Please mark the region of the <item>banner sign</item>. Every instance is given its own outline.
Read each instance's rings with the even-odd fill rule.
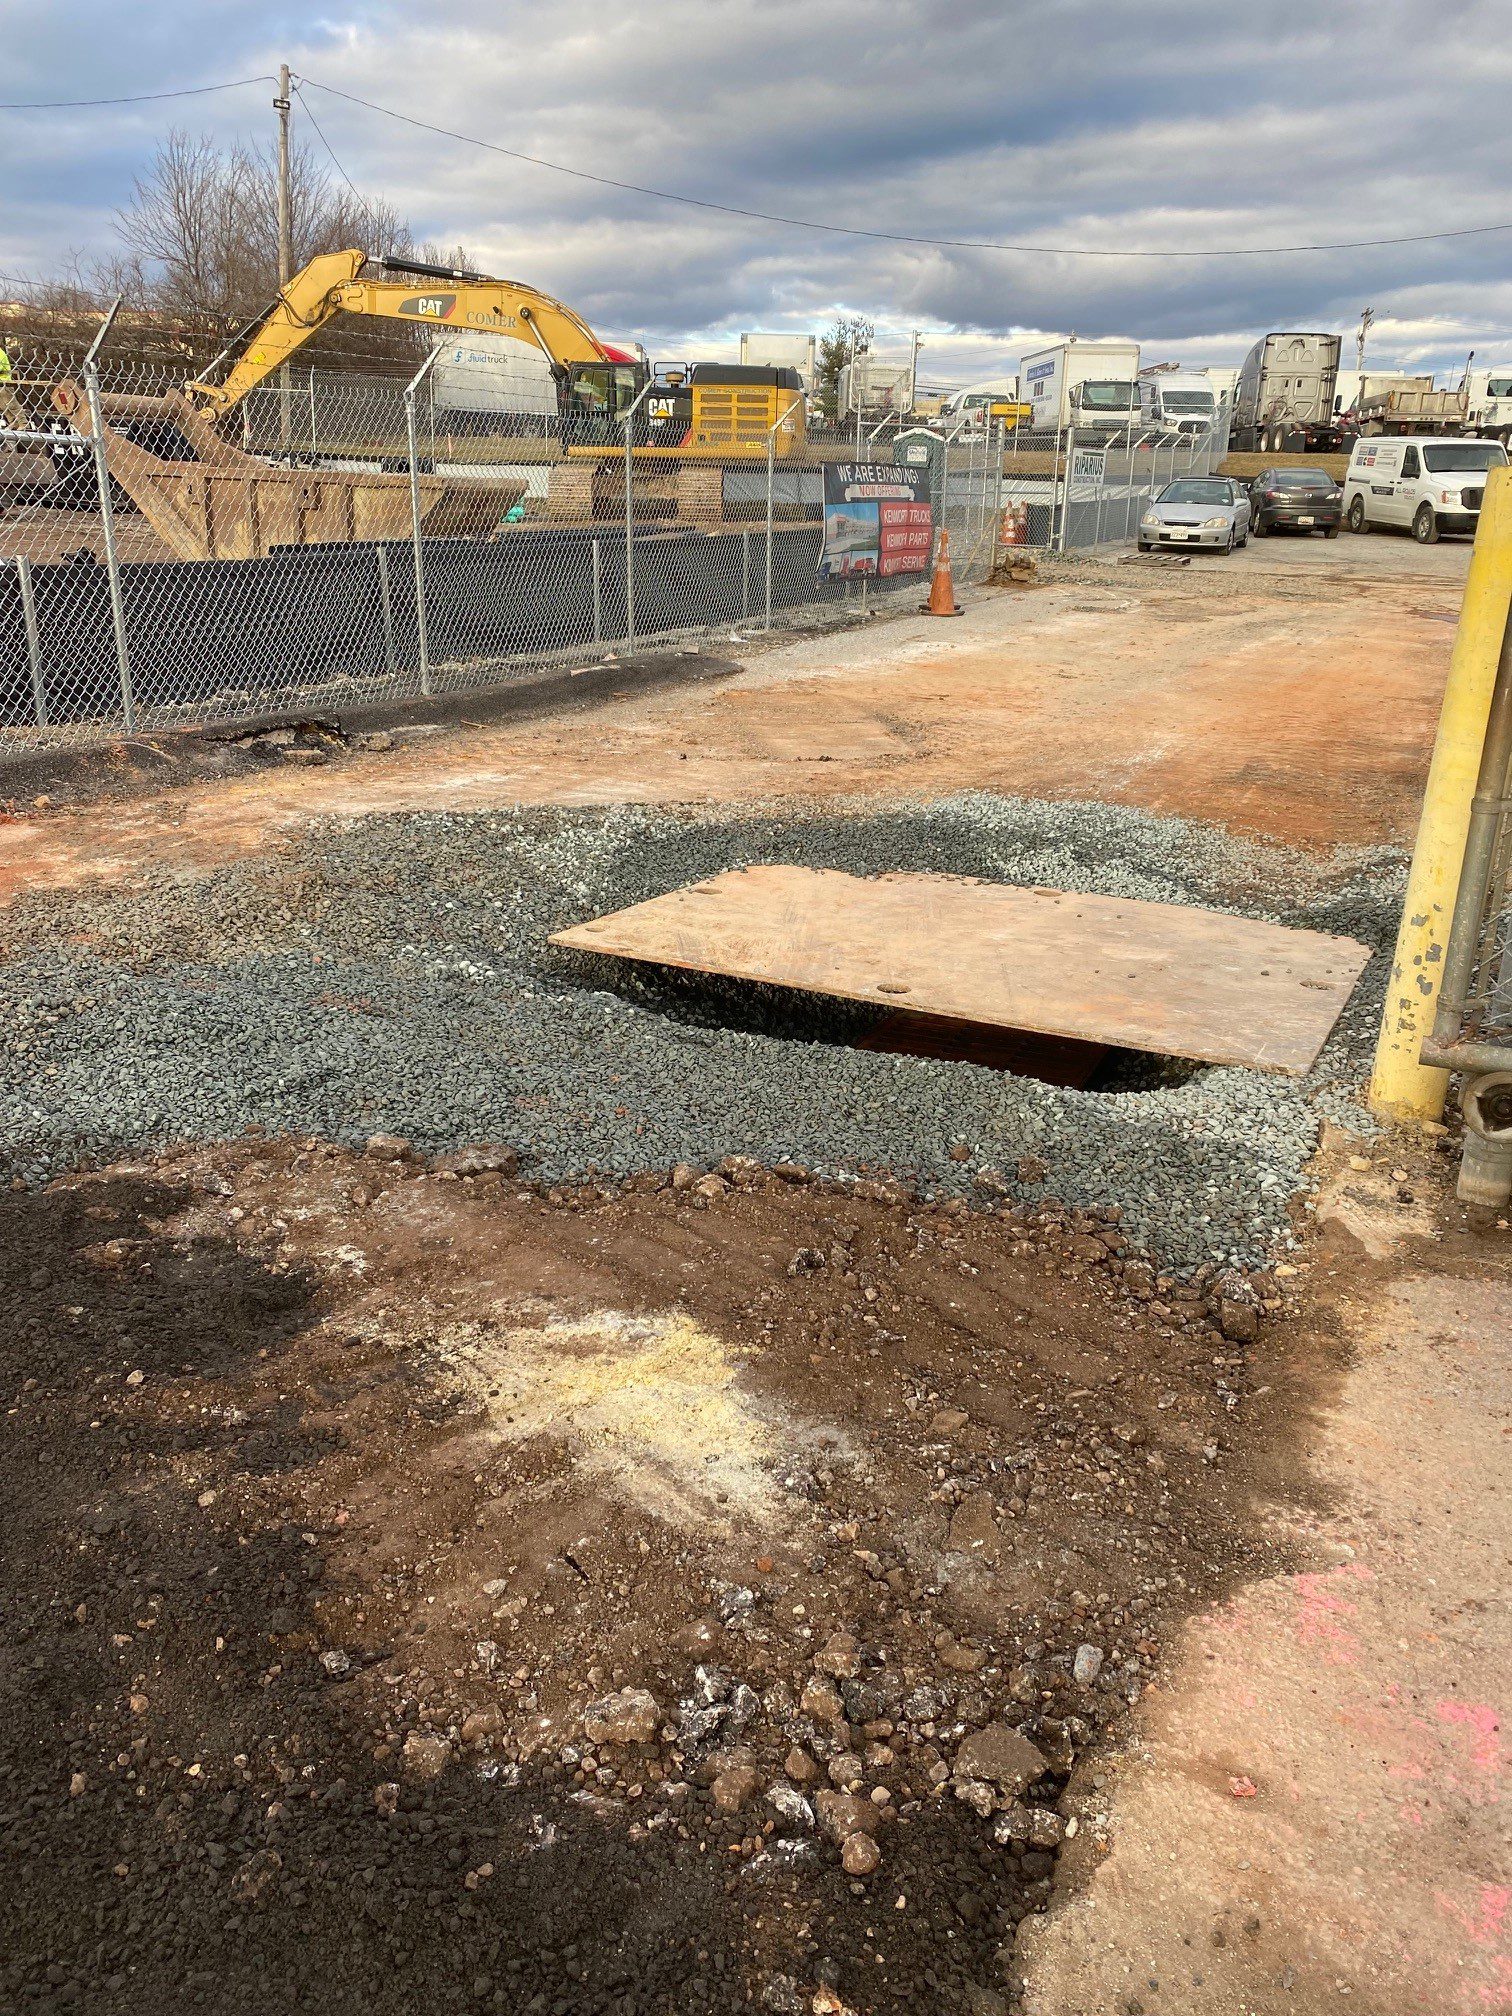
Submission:
[[[1107,451],[1106,447],[1092,448],[1077,447],[1073,452],[1068,480],[1068,494],[1071,498],[1083,500],[1099,496],[1103,491]]]
[[[831,463],[824,467],[824,537],[819,566],[820,580],[865,576],[884,577],[929,571],[933,545],[933,509],[928,468],[902,468],[891,464]]]

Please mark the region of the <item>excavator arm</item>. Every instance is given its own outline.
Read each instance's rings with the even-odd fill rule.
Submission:
[[[477,274],[395,260],[372,262],[360,250],[351,249],[316,257],[289,281],[267,313],[243,332],[212,369],[228,364],[219,382],[193,381],[184,389],[197,407],[216,416],[230,411],[338,314],[346,313],[428,324],[437,328],[492,331],[541,350],[560,382],[575,364],[607,362],[609,354],[585,322],[564,304],[526,285]],[[375,273],[405,277],[367,277],[371,265]]]

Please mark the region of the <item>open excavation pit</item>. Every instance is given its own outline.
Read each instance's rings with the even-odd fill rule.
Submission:
[[[716,1163],[734,1153],[836,1176],[890,1173],[922,1194],[1119,1206],[1128,1238],[1178,1269],[1214,1259],[1257,1263],[1293,1239],[1291,1212],[1323,1116],[1358,1112],[1400,871],[1395,856],[1310,856],[1119,808],[980,797],[900,809],[546,809],[370,818],[294,841],[283,854],[189,882],[32,899],[5,918],[0,1114],[11,1169],[33,1181],[73,1162],[166,1142],[307,1131],[352,1144],[391,1131],[430,1151],[487,1141],[517,1148],[527,1174],[546,1182]],[[853,1047],[868,1032],[844,1003],[764,1004],[747,989],[726,1021],[718,995],[547,944],[551,933],[747,863],[839,869],[855,877],[921,871],[1202,907],[1349,936],[1377,951],[1315,1065],[1294,1080],[1231,1066],[1168,1066],[1154,1057],[1083,1090],[953,1059]]]

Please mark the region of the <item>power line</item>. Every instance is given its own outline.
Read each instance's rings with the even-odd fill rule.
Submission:
[[[0,103],[0,112],[22,112],[42,110],[67,110],[122,106],[178,99],[242,88],[255,84],[277,82],[271,75],[257,75],[199,86],[123,96],[69,101],[33,101]]]
[[[725,215],[828,234],[948,249],[965,249],[1059,257],[1157,260],[1274,257],[1418,244],[1512,231],[1512,220],[1487,225],[1357,240],[1205,250],[1178,248],[1092,248],[937,237],[827,222],[721,203],[595,173],[431,123],[304,76],[302,83],[410,127],[586,182]]]
[[[301,80],[295,79],[293,85],[293,91],[337,171],[364,212],[371,218],[373,214],[371,205],[357,187],[339,159],[301,89]]]

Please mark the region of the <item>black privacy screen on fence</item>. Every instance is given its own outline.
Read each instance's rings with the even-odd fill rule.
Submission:
[[[275,548],[265,559],[126,562],[119,568],[131,687],[139,721],[237,715],[263,695],[286,706],[360,694],[418,692],[419,659],[414,550],[407,540]],[[499,661],[615,644],[629,633],[625,544],[610,528],[521,528],[497,540],[437,539],[423,543],[429,660],[436,683],[453,688],[496,675]],[[0,562],[0,724],[12,729],[119,719],[122,694],[107,568],[80,557],[26,567]],[[633,548],[635,634],[638,642],[662,633],[760,620],[766,597],[766,532],[761,527],[707,532],[686,529],[636,536]],[[774,609],[846,598],[845,585],[816,582],[819,527],[801,524],[772,530],[771,601]]]

